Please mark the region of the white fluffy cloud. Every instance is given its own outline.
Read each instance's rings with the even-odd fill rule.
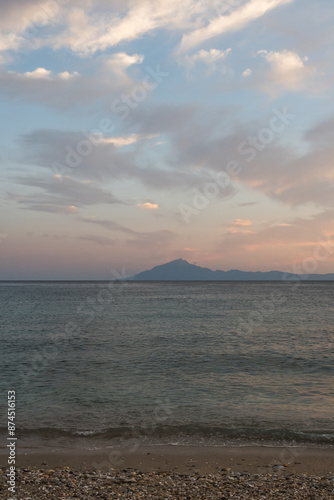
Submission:
[[[306,57],[302,58],[295,52],[288,50],[284,50],[280,52],[262,50],[257,53],[263,57],[268,64],[269,68],[266,72],[267,81],[276,87],[282,87],[291,90],[300,90],[302,87],[306,79],[315,73],[315,68],[307,64],[308,58]]]
[[[80,75],[76,72],[70,73],[67,71],[62,72],[58,74],[53,75],[51,71],[44,68],[37,68],[31,72],[27,72],[22,75],[21,76],[38,79],[54,80],[55,79],[67,80],[74,77]]]
[[[186,56],[186,62],[189,67],[194,67],[197,63],[201,63],[207,65],[211,69],[215,69],[217,66],[217,64],[226,59],[227,56],[231,53],[232,49],[228,48],[229,49],[223,50],[216,49],[204,50],[205,49],[200,50],[196,53],[190,56],[190,55]]]

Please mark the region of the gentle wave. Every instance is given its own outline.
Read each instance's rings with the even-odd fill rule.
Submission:
[[[128,440],[126,439],[150,440],[167,442],[171,444],[175,443],[184,444],[188,442],[194,443],[224,443],[233,441],[238,442],[276,443],[307,444],[334,445],[334,433],[323,430],[318,430],[298,431],[283,429],[230,428],[216,427],[212,427],[209,425],[183,425],[181,426],[159,426],[151,430],[138,427],[124,427],[110,428],[98,431],[91,429],[72,429],[56,428],[20,429],[19,438],[27,438],[36,436],[43,439],[74,438],[90,438],[108,440],[117,439]],[[5,435],[6,429],[0,427],[0,433]]]

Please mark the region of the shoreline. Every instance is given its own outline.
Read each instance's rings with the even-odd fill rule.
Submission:
[[[115,455],[116,448],[97,452],[61,451],[18,453],[16,465],[15,498],[35,498],[39,500],[74,499],[161,499],[195,499],[226,500],[231,498],[248,500],[273,499],[278,500],[296,499],[318,499],[329,500],[334,498],[334,449],[314,448],[307,448],[229,447],[198,447],[176,446],[149,446]],[[7,468],[4,463],[5,455],[1,453],[0,497],[7,492]]]
[[[132,446],[128,443],[126,448],[121,446],[107,447],[97,450],[70,449],[38,450],[17,449],[16,463],[17,467],[69,467],[78,471],[89,470],[99,470],[103,471],[131,469],[137,469],[143,472],[153,472],[171,470],[185,474],[195,472],[201,474],[213,473],[221,469],[230,469],[235,472],[252,474],[260,472],[278,471],[282,474],[298,473],[296,474],[334,475],[334,448],[328,448],[300,446],[293,447],[285,446],[278,447],[266,446],[211,446],[157,445],[139,446],[133,441]],[[1,466],[5,467],[7,462],[6,449],[0,455]]]

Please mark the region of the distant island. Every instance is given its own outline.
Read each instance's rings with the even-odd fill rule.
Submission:
[[[170,262],[155,267],[149,270],[141,272],[126,279],[128,280],[139,281],[280,281],[289,279],[310,280],[315,281],[319,280],[324,281],[329,281],[334,280],[334,273],[328,274],[321,274],[299,275],[277,271],[262,272],[258,271],[255,272],[236,270],[223,271],[219,270],[214,271],[190,263],[183,259],[179,258]]]

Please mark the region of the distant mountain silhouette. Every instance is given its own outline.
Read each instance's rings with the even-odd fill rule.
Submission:
[[[129,280],[156,281],[219,281],[228,280],[251,281],[280,281],[284,279],[325,280],[334,280],[334,274],[296,275],[279,271],[259,272],[252,272],[237,270],[221,271],[219,270],[215,271],[195,265],[189,263],[185,260],[180,258],[137,274],[127,279]]]

